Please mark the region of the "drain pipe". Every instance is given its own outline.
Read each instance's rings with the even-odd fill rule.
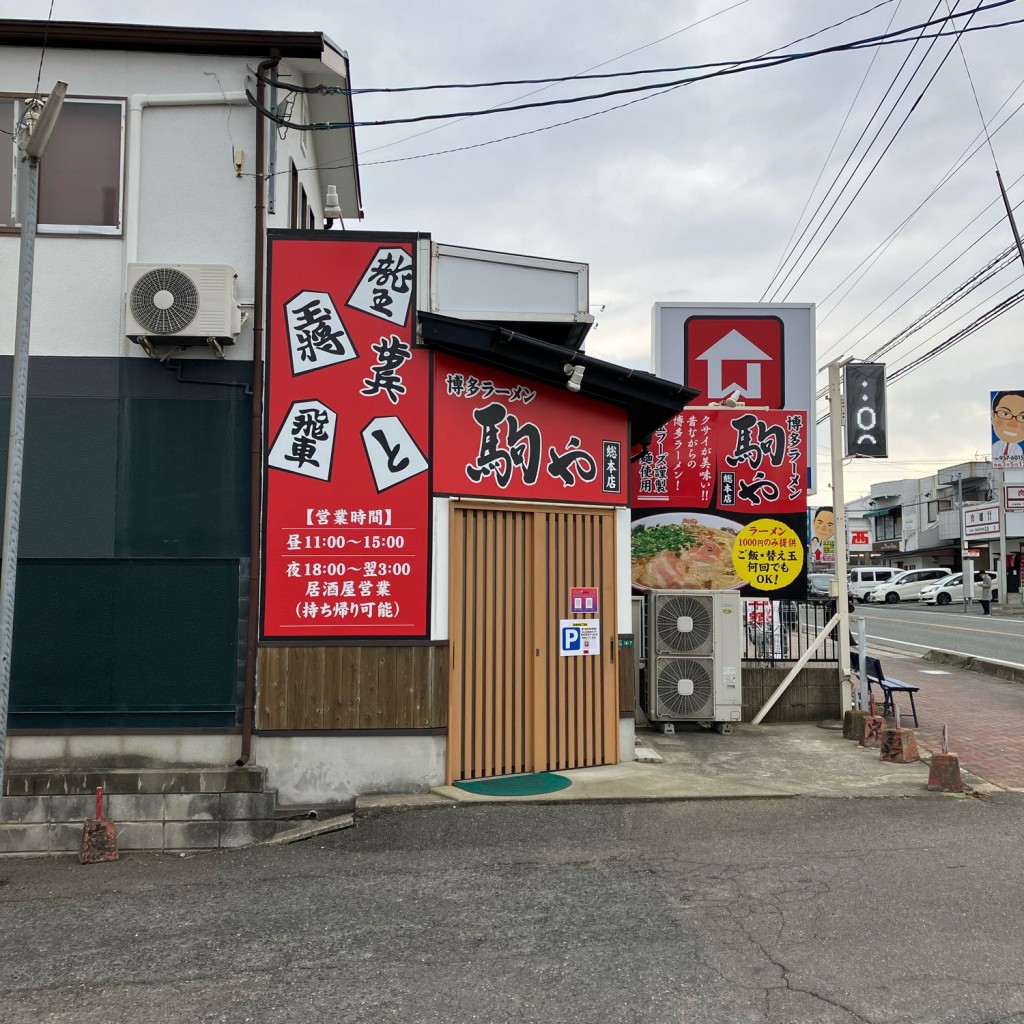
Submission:
[[[256,126],[254,303],[253,318],[252,397],[250,497],[250,553],[246,655],[242,716],[242,733],[241,750],[236,766],[246,766],[251,760],[252,736],[254,725],[259,602],[260,595],[263,385],[263,361],[265,298],[266,170],[266,120],[261,110],[266,108],[266,86],[263,79],[282,60],[279,54],[261,63],[258,68]]]

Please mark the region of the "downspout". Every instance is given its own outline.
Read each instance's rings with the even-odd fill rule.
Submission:
[[[266,120],[261,111],[266,108],[266,87],[262,78],[280,63],[280,56],[273,56],[260,64],[257,91],[255,175],[255,234],[252,387],[250,502],[250,554],[246,656],[242,716],[242,741],[237,766],[245,766],[251,761],[257,660],[258,621],[260,596],[262,466],[263,374],[264,317],[265,313],[266,157]]]

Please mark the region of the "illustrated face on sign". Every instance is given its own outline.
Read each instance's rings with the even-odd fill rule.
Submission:
[[[814,536],[824,541],[833,538],[835,531],[835,526],[834,513],[832,508],[820,508],[816,514],[812,522]]]
[[[1002,441],[1009,444],[1024,442],[1024,392],[998,392],[994,399],[991,420],[994,433]]]

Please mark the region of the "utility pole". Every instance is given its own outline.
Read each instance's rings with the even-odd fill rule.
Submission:
[[[26,103],[25,123],[19,144],[21,151],[18,182],[24,189],[20,245],[20,254],[7,471],[2,544],[2,571],[0,575],[0,797],[3,789],[10,687],[23,462],[29,362],[31,303],[38,207],[39,165],[59,114],[67,89],[67,83],[57,82],[46,101],[31,100]]]
[[[847,560],[847,530],[842,459],[843,451],[844,408],[841,387],[840,370],[852,360],[848,358],[828,364],[828,392],[831,452],[831,467],[836,553],[836,597],[838,618],[838,651],[840,683],[841,717],[853,707],[853,693],[850,676],[850,635]]]

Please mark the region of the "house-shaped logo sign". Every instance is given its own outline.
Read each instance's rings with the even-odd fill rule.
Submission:
[[[686,320],[684,331],[685,384],[701,391],[701,396],[694,404],[720,401],[730,396],[736,396],[747,405],[784,408],[783,326],[777,317],[734,317],[692,316]]]

